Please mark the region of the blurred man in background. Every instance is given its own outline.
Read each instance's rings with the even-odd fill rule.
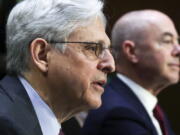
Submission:
[[[154,10],[141,10],[139,11],[132,11],[122,16],[116,23],[112,32],[112,42],[117,74],[105,88],[105,92],[102,97],[102,105],[99,109],[91,111],[85,123],[83,131],[84,135],[173,135],[173,132],[166,117],[158,104],[157,95],[165,88],[170,85],[178,82],[179,78],[180,62],[179,64],[180,48],[178,40],[178,34],[172,21],[168,16],[161,12]]]

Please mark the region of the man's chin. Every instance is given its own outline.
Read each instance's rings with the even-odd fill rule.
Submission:
[[[100,107],[102,103],[101,99],[99,100],[94,102],[90,104],[90,109],[96,109]]]
[[[178,83],[180,79],[179,76],[172,76],[169,80],[170,84],[174,84]]]

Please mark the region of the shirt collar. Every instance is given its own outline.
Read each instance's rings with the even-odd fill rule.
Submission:
[[[34,108],[38,119],[40,124],[41,129],[43,133],[43,135],[58,135],[61,128],[61,126],[57,119],[55,115],[49,107],[42,99],[38,94],[32,87],[23,77],[20,76],[18,77],[20,81],[24,87],[28,95],[29,96]]]
[[[125,84],[129,86],[132,91],[137,97],[143,105],[149,114],[152,114],[153,110],[155,107],[158,101],[157,97],[156,97],[149,92],[149,91],[138,84],[129,78],[119,73],[117,73],[117,77],[122,80]]]

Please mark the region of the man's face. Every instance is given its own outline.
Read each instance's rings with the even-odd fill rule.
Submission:
[[[147,39],[139,49],[140,54],[139,57],[140,68],[142,75],[140,76],[145,76],[150,79],[147,81],[155,81],[157,84],[166,83],[166,85],[172,84],[178,82],[179,78],[180,62],[179,64],[180,49],[178,41],[178,36],[173,24],[170,20],[166,18],[166,19],[160,21],[155,25],[153,24],[149,30],[148,38]]]
[[[54,49],[52,51],[49,58],[48,75],[50,89],[52,90],[52,95],[49,97],[54,98],[50,101],[58,102],[62,102],[65,104],[69,104],[69,109],[72,108],[84,109],[95,108],[99,107],[101,104],[101,96],[104,91],[103,85],[107,82],[107,73],[114,71],[114,61],[112,56],[108,49],[105,48],[104,55],[99,58],[94,54],[94,46],[90,46],[93,44],[73,43],[67,43],[66,46],[67,47],[64,53]],[[86,27],[81,27],[75,30],[68,38],[67,42],[90,42],[101,43],[105,47],[110,47],[110,41],[105,32],[104,26],[100,20],[96,19]]]

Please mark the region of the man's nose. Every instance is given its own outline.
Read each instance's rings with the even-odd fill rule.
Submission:
[[[114,59],[112,55],[109,50],[106,49],[104,54],[100,59],[98,66],[98,70],[99,69],[104,72],[106,73],[110,73],[115,71],[115,64]]]
[[[180,44],[176,44],[178,45],[175,45],[173,50],[172,53],[173,56],[180,57]]]

